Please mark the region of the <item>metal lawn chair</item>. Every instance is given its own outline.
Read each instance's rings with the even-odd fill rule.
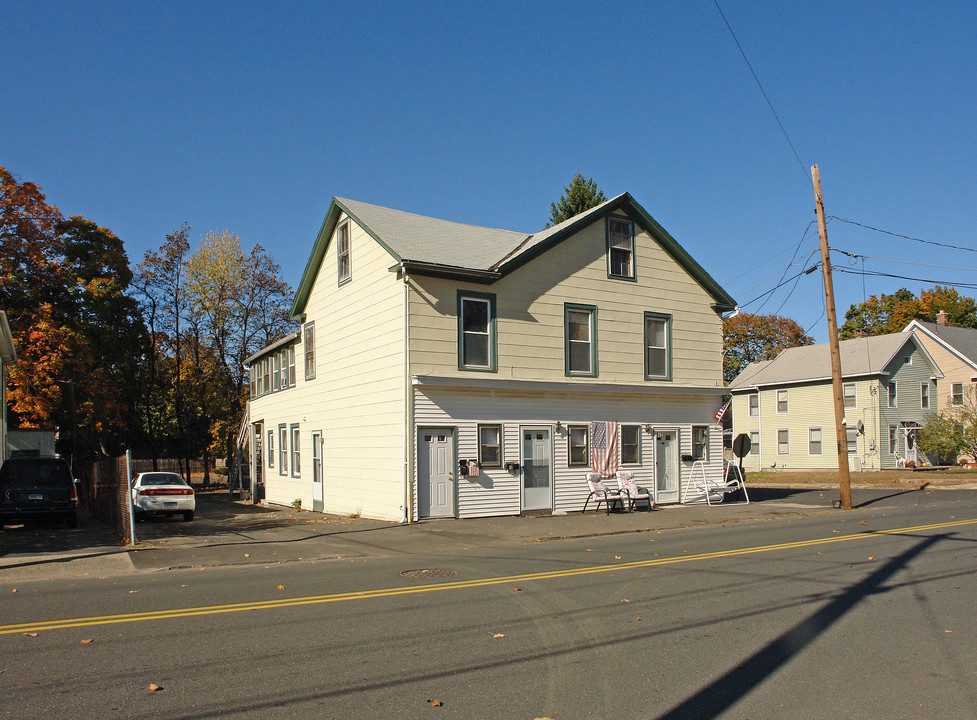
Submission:
[[[582,512],[586,512],[587,506],[591,498],[597,498],[597,503],[595,509],[599,510],[600,503],[604,501],[607,514],[609,514],[613,503],[620,503],[623,511],[623,499],[619,491],[606,488],[599,474],[595,473],[587,473],[587,482],[590,492],[586,501]]]
[[[616,477],[620,495],[628,498],[629,504],[628,508],[629,512],[633,509],[636,501],[641,500],[647,500],[649,511],[653,509],[654,504],[650,494],[647,489],[638,487],[634,478],[634,473],[630,471],[617,471]]]

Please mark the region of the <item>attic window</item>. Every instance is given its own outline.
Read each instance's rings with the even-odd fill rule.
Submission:
[[[609,217],[607,221],[607,237],[608,275],[615,278],[635,279],[634,254],[634,229],[632,221],[626,218]]]
[[[347,222],[339,227],[337,231],[337,256],[338,278],[339,285],[351,280],[351,263],[350,254],[349,223]]]

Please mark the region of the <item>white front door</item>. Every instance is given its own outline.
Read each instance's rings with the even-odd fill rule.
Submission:
[[[417,480],[418,500],[418,512],[421,517],[455,517],[455,495],[454,480],[456,475],[453,430],[448,428],[418,428],[417,452],[418,476]]]
[[[525,427],[521,429],[522,443],[521,475],[522,479],[522,510],[553,509],[552,469],[552,447],[549,427]]]
[[[324,508],[323,469],[323,461],[322,450],[323,444],[321,431],[314,431],[312,434],[312,456],[313,478],[313,510],[321,512]]]
[[[667,503],[678,502],[679,497],[678,456],[678,430],[657,430],[655,463],[656,461],[656,503]]]

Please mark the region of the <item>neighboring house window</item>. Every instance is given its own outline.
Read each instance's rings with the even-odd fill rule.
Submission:
[[[645,346],[645,379],[670,379],[670,340],[671,316],[645,312],[644,338]]]
[[[501,467],[502,463],[501,425],[480,425],[478,428],[479,446],[478,455],[478,462],[481,467]]]
[[[777,390],[777,414],[784,414],[788,413],[788,390],[783,389],[781,390]]]
[[[280,387],[280,356],[276,353],[271,357],[272,369],[271,373],[272,377],[272,391],[278,391]]]
[[[929,383],[924,382],[920,384],[921,409],[926,410],[930,409],[930,390]]]
[[[888,434],[889,454],[896,455],[898,450],[898,428],[894,425],[888,425]]]
[[[847,451],[849,455],[853,455],[857,454],[857,444],[858,432],[857,428],[846,428]]]
[[[287,378],[288,380],[288,387],[294,387],[296,383],[295,360],[295,345],[290,345],[287,350],[288,368]]]
[[[568,431],[568,466],[589,466],[589,449],[588,426],[583,426],[569,426]]]
[[[809,428],[809,455],[822,455],[822,428]]]
[[[758,456],[760,453],[760,436],[759,432],[751,432],[750,435],[751,442],[750,455]]]
[[[339,227],[337,233],[337,252],[338,282],[340,286],[351,279],[350,236],[349,230],[350,226],[348,221]]]
[[[692,426],[692,455],[694,460],[708,460],[708,426]]]
[[[596,330],[596,307],[567,304],[565,308],[565,362],[567,375],[576,375],[597,376]]]
[[[749,400],[749,417],[757,417],[759,414],[759,393],[753,393],[748,396]]]
[[[785,429],[780,429],[777,431],[778,437],[778,455],[789,455],[789,430]]]
[[[280,475],[287,475],[288,459],[288,430],[285,424],[281,424],[279,427],[279,471]]]
[[[459,369],[468,369],[494,371],[496,367],[496,335],[495,330],[496,318],[495,295],[463,295],[459,293],[458,299],[459,339]]]
[[[951,384],[950,403],[952,405],[963,405],[963,383],[961,382]]]
[[[634,225],[629,219],[613,217],[608,217],[607,222],[607,237],[608,273],[610,277],[631,279],[635,279],[634,246]]]
[[[269,358],[265,357],[262,361],[263,392],[264,393],[269,393],[271,388],[270,365]]]
[[[256,379],[257,375],[256,370],[253,364],[249,368],[249,376],[250,394],[251,398],[255,398],[258,395],[256,394],[257,384]]]
[[[316,375],[315,354],[315,342],[314,321],[305,325],[303,335],[305,371],[305,379],[310,380],[314,379]]]
[[[888,408],[897,408],[897,381],[890,381],[888,384],[887,388]]]
[[[274,447],[274,430],[269,429],[267,432],[267,461],[269,469],[274,467],[275,452]]]
[[[641,428],[637,425],[621,425],[621,460],[622,464],[641,464],[640,441],[640,436]]]
[[[298,424],[293,424],[290,429],[291,431],[291,451],[292,473],[292,477],[300,477],[300,430]]]
[[[843,388],[844,408],[854,408],[857,406],[856,385],[855,383],[844,383]]]

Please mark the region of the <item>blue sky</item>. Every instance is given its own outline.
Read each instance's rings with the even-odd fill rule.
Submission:
[[[268,2],[4,3],[0,30],[3,75],[0,111],[0,163],[21,179],[36,182],[65,214],[80,214],[110,228],[124,241],[133,264],[186,220],[196,240],[209,230],[227,229],[269,249],[295,287],[331,197],[340,196],[455,221],[528,232],[542,228],[563,187],[577,170],[595,179],[609,196],[628,190],[742,305],[777,283],[815,214],[809,166],[819,164],[827,214],[921,239],[977,249],[977,4],[965,2],[719,2],[800,157],[795,157],[712,0],[684,2],[386,3]],[[907,280],[838,273],[834,279],[839,318],[852,303],[905,286],[916,292],[939,282],[977,284],[977,253],[927,245],[833,221],[827,229],[831,246],[866,256],[865,269],[923,279]],[[820,273],[814,273],[745,308],[796,318],[820,342],[827,338]],[[794,263],[817,249],[816,226],[811,227]],[[863,266],[838,256],[835,265],[860,272]]]

